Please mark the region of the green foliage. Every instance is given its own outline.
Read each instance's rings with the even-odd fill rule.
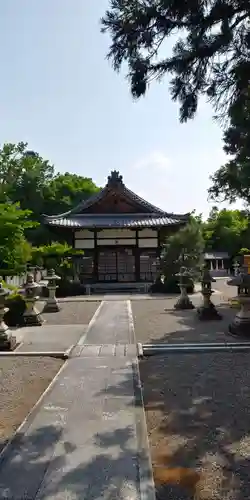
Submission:
[[[223,113],[244,94],[244,89],[248,89],[250,77],[249,52],[249,23],[250,9],[249,0],[222,0],[218,1],[210,0],[181,1],[177,0],[168,1],[164,0],[153,1],[137,0],[110,0],[110,6],[102,21],[102,31],[108,31],[112,41],[108,57],[112,59],[115,70],[119,70],[124,61],[128,68],[128,76],[133,96],[137,98],[145,94],[150,82],[156,78],[160,79],[166,74],[171,76],[170,87],[172,98],[180,101],[180,120],[184,121],[193,117],[197,109],[199,95],[204,95],[213,103],[216,109]],[[177,35],[177,39],[174,43],[172,37]],[[172,47],[172,55],[168,55]]]
[[[27,143],[19,142],[18,144],[6,143],[0,149],[0,273],[6,275],[14,275],[23,271],[28,261],[36,265],[44,265],[45,261],[47,266],[63,269],[65,274],[71,267],[71,255],[82,254],[65,243],[54,243],[47,245],[51,240],[52,235],[48,228],[41,224],[43,214],[56,214],[68,211],[76,206],[79,202],[97,192],[99,188],[88,178],[69,173],[61,174],[55,174],[54,166],[44,159],[37,153],[28,150]],[[59,233],[58,238],[67,238],[64,233]]]
[[[226,200],[230,202],[235,202],[237,198],[243,199],[248,206],[250,202],[250,116],[250,90],[247,97],[243,102],[237,102],[231,109],[230,116],[230,124],[224,135],[224,150],[230,157],[226,164],[220,167],[211,178],[212,185],[209,190],[210,197],[215,200]]]
[[[250,250],[247,248],[241,248],[239,252],[237,253],[240,255],[250,255]]]
[[[93,182],[92,179],[79,176],[75,174],[66,173],[64,174],[59,174],[53,178],[51,182],[46,186],[44,197],[44,205],[43,209],[45,214],[57,214],[66,212],[77,205],[83,200],[88,198],[100,190]]]
[[[0,177],[1,181],[0,198],[2,202],[10,201],[13,203],[20,203],[20,207],[24,210],[26,209],[31,210],[37,220],[39,220],[38,216],[41,212],[43,203],[43,192],[44,188],[54,176],[54,167],[50,165],[48,161],[43,160],[37,153],[32,152],[27,149],[27,143],[21,142],[17,144],[5,143],[0,151]]]
[[[248,244],[249,240],[249,220],[246,212],[238,210],[228,210],[224,209],[219,211],[217,207],[213,207],[207,220],[203,225],[203,234],[207,250],[220,251],[227,251],[230,256],[236,255],[243,246]]]
[[[4,320],[7,325],[11,327],[22,326],[24,325],[23,313],[24,313],[26,306],[25,301],[23,296],[17,293],[13,293],[7,297],[5,301],[5,304],[8,309],[4,316]]]
[[[9,291],[13,293],[15,292],[16,294],[18,291],[18,287],[14,285],[6,283],[4,280],[1,280],[1,281],[3,288],[11,290]]]
[[[0,203],[0,265],[2,272],[5,269],[11,268],[12,270],[19,271],[23,269],[30,258],[31,252],[31,248],[25,237],[25,230],[35,226],[35,223],[30,220],[30,211],[26,210],[21,210],[19,205],[17,204]]]
[[[167,278],[165,278],[164,282],[157,280],[151,287],[151,293],[160,294],[178,294],[180,291],[178,280],[175,276],[170,276]],[[188,281],[187,293],[190,294],[194,293],[194,282],[190,277]]]
[[[72,266],[72,257],[77,256],[83,255],[83,251],[77,250],[70,246],[66,243],[53,242],[52,244],[38,247],[33,247],[32,252],[31,261],[32,265],[41,266],[48,268],[53,268],[59,273],[64,275],[71,272]]]
[[[168,239],[162,253],[162,269],[164,276],[165,282],[176,280],[175,274],[178,273],[182,265],[186,266],[189,270],[193,271],[194,275],[198,272],[202,262],[202,256],[204,249],[204,242],[201,225],[195,218],[191,217],[190,221],[187,225],[171,236]]]
[[[28,150],[26,143],[21,142],[15,145],[10,143],[4,144],[0,152],[0,202],[5,203],[19,203],[22,210],[29,210],[32,220],[42,222],[42,214],[57,214],[65,212],[73,208],[82,200],[90,196],[100,189],[91,181],[93,180],[74,174],[55,174],[54,166],[44,159],[37,153]],[[33,245],[44,244],[48,243],[51,238],[51,232],[42,224],[31,229],[27,229],[25,233],[26,237]]]

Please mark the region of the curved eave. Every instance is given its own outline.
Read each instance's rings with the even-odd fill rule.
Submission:
[[[51,220],[56,218],[60,219],[72,215],[76,215],[81,213],[100,201],[105,197],[108,192],[114,190],[108,186],[105,186],[102,190],[92,196],[88,199],[81,202],[74,208],[62,214],[49,216],[51,215],[42,214],[42,216],[48,220]],[[159,215],[165,215],[166,212],[159,208],[153,205],[137,195],[137,194],[130,190],[124,185],[119,189],[118,193],[130,199],[130,201],[147,210],[148,213],[156,213]]]
[[[156,213],[154,216],[149,217],[136,215],[118,216],[111,215],[107,216],[79,216],[63,218],[49,218],[44,222],[51,227],[56,227],[72,229],[97,229],[126,228],[131,229],[154,228],[162,228],[172,226],[179,226],[187,223],[188,221],[187,217],[183,216],[178,217],[171,214],[165,214],[159,217]]]

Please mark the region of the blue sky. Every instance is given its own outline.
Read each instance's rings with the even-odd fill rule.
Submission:
[[[211,206],[207,201],[207,189],[209,185],[209,175],[223,163],[225,158],[222,148],[220,128],[212,120],[212,109],[203,102],[194,121],[181,126],[178,121],[178,105],[170,101],[167,81],[153,84],[146,97],[137,102],[133,102],[124,75],[115,73],[105,58],[109,43],[109,36],[100,34],[99,19],[109,4],[108,0],[2,0],[0,7],[0,44],[1,66],[0,94],[1,98],[0,127],[0,142],[28,141],[30,147],[55,164],[57,170],[63,172],[67,171],[90,177],[99,185],[103,185],[111,169],[119,170],[129,188],[167,211],[186,212],[194,209],[207,215]]]

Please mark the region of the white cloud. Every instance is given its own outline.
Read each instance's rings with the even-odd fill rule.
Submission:
[[[161,170],[169,170],[170,162],[168,156],[164,153],[160,151],[156,151],[149,154],[145,157],[143,158],[139,161],[135,163],[134,168],[139,169],[146,170],[150,168],[151,171],[154,167],[154,169]]]

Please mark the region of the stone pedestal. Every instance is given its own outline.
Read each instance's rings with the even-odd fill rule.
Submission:
[[[211,283],[216,281],[211,275],[208,269],[204,268],[202,273],[201,284],[202,288],[201,289],[202,298],[203,302],[201,306],[197,308],[197,312],[199,320],[204,321],[221,320],[222,316],[218,312],[215,306],[211,301],[211,297],[213,293]]]
[[[52,268],[50,271],[49,269],[46,279],[48,280],[48,284],[47,287],[49,296],[48,297],[45,305],[43,311],[45,313],[58,312],[60,309],[56,296],[56,291],[57,287],[56,282],[61,279],[60,277],[56,275],[54,270]]]
[[[3,318],[5,313],[8,311],[8,308],[5,308],[4,304],[6,296],[7,296],[11,293],[8,289],[4,289],[1,282],[0,283],[0,351],[14,350],[16,346],[16,337],[14,337],[8,327],[5,323]]]
[[[233,321],[229,326],[228,329],[231,334],[239,336],[248,337],[250,338],[250,296],[244,303],[244,299],[243,296],[240,300],[240,306],[241,306],[240,310],[236,315]]]
[[[183,267],[181,267],[180,271],[176,276],[180,277],[179,278],[179,285],[181,294],[176,303],[174,306],[175,309],[178,310],[194,309],[194,306],[191,301],[187,293],[188,281],[189,276],[190,276],[187,270]]]
[[[233,335],[243,337],[250,337],[250,277],[247,272],[247,269],[241,268],[241,273],[228,281],[228,285],[237,286],[238,290],[238,296],[237,298],[240,305],[240,311],[236,313],[235,317],[231,324],[230,324],[228,328],[228,332]]]
[[[231,309],[240,309],[240,304],[238,298],[240,292],[240,288],[241,287],[237,286],[237,296],[233,297],[229,299],[228,300]],[[237,262],[236,261],[233,265],[234,269],[234,276],[237,277],[240,273],[240,264]],[[232,286],[231,279],[226,283]]]
[[[34,280],[33,275],[28,275],[26,284],[24,286],[24,298],[26,306],[26,310],[24,312],[23,316],[24,322],[26,326],[40,326],[44,323],[41,315],[36,307],[36,303],[39,299],[38,289],[40,291],[40,286]]]
[[[234,309],[238,309],[236,310],[240,309],[240,304],[238,298],[238,296],[234,297],[233,297],[229,299],[229,302],[230,308]]]

